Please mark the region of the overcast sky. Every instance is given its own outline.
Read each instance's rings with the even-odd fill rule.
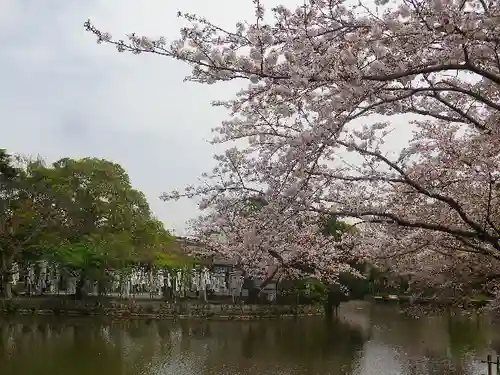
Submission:
[[[152,55],[119,54],[112,46],[98,45],[91,34],[84,32],[83,24],[88,17],[101,28],[118,37],[131,32],[154,36],[164,35],[170,40],[177,38],[182,22],[175,17],[178,10],[199,14],[230,28],[238,20],[252,18],[251,1],[247,0],[84,0],[0,0],[0,117],[2,132],[0,147],[6,148],[11,152],[42,156],[50,162],[62,157],[101,157],[120,163],[130,174],[134,187],[145,192],[156,215],[180,234],[184,233],[186,220],[197,215],[195,202],[164,203],[158,199],[162,192],[183,187],[196,182],[199,175],[213,166],[212,157],[214,150],[207,142],[211,135],[210,130],[224,118],[225,111],[210,107],[210,100],[230,97],[235,92],[232,86],[205,86],[182,82],[189,69],[183,63]]]

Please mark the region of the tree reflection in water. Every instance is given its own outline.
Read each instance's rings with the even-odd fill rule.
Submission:
[[[47,375],[189,375],[193,374],[214,375],[262,375],[269,374],[320,375],[399,373],[406,375],[445,374],[467,375],[473,373],[470,363],[473,357],[484,358],[491,342],[498,342],[498,332],[490,323],[467,318],[435,317],[415,320],[400,316],[395,308],[379,307],[358,312],[358,317],[364,314],[367,322],[371,322],[371,335],[345,322],[348,318],[329,322],[315,318],[305,318],[294,320],[241,322],[191,321],[102,321],[86,319],[46,319],[31,317],[0,321],[0,375],[24,375],[28,374]]]

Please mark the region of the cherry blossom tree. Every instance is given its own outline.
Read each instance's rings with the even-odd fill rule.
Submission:
[[[202,251],[208,250],[226,258],[236,260],[237,267],[244,271],[244,276],[248,279],[260,279],[260,283],[253,286],[257,295],[270,281],[282,278],[292,278],[307,276],[330,283],[337,283],[339,274],[347,272],[361,276],[357,270],[351,266],[353,258],[352,252],[353,240],[347,232],[331,237],[322,235],[323,223],[314,212],[295,211],[290,207],[286,209],[275,201],[266,202],[263,197],[250,197],[246,199],[239,197],[230,198],[225,194],[216,197],[208,213],[201,216],[192,223],[198,237],[204,244]]]
[[[266,10],[261,1],[253,0],[255,13],[252,21],[238,22],[234,30],[225,30],[197,15],[179,13],[189,24],[181,30],[181,38],[168,45],[164,37],[158,39],[132,34],[125,40],[118,40],[99,30],[89,21],[84,26],[102,42],[115,45],[120,52],[150,53],[177,59],[192,65],[192,74],[186,79],[208,85],[237,79],[245,86],[231,100],[212,103],[228,109],[230,118],[215,129],[214,143],[225,143],[232,148],[217,158],[219,165],[200,186],[190,187],[183,193],[166,194],[165,198],[203,196],[201,207],[211,211],[198,222],[200,227],[226,231],[225,241],[216,240],[226,254],[238,254],[249,268],[260,268],[262,250],[277,263],[289,264],[303,258],[325,272],[336,273],[344,264],[343,246],[334,246],[316,233],[317,219],[322,215],[353,218],[361,229],[358,233],[357,255],[387,264],[410,277],[414,286],[439,286],[454,293],[482,289],[492,290],[491,283],[500,276],[499,156],[500,140],[500,2],[492,0],[376,0],[376,7],[339,0],[308,0],[294,9],[281,6]],[[395,151],[385,143],[395,125],[415,131],[411,140]],[[249,214],[241,215],[242,204],[256,198],[266,201],[265,207]],[[278,258],[270,253],[281,248]]]

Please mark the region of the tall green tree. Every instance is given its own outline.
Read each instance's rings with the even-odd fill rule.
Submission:
[[[143,252],[158,246],[164,246],[168,241],[168,234],[160,223],[154,220],[144,194],[132,188],[129,176],[120,165],[103,159],[85,158],[79,160],[64,158],[47,167],[40,162],[28,166],[28,172],[37,192],[49,192],[43,196],[50,202],[57,224],[52,229],[54,234],[60,239],[59,243],[49,242],[47,252],[56,261],[73,270],[80,276],[77,288],[78,297],[83,295],[85,280],[89,278],[104,277],[107,270],[126,267],[137,261]],[[147,230],[153,226],[156,230]]]
[[[120,165],[106,160],[94,158],[75,159],[63,158],[48,166],[41,160],[32,160],[15,167],[13,160],[5,150],[0,150],[0,290],[4,296],[11,297],[11,272],[13,263],[41,259],[56,261],[79,276],[77,295],[83,296],[85,280],[89,278],[104,280],[109,270],[123,269],[140,264],[153,266],[185,263],[190,260],[173,250],[173,238],[159,221],[153,217],[144,194],[132,188],[129,176]]]
[[[11,155],[9,155],[5,149],[0,149],[0,182],[3,183],[10,180],[14,179],[18,174],[18,169],[13,165]]]
[[[0,292],[3,296],[10,297],[11,290],[9,285],[10,271],[13,255],[13,247],[12,241],[14,233],[12,226],[14,222],[18,222],[15,218],[17,212],[13,206],[16,195],[15,183],[18,175],[18,170],[12,164],[11,156],[7,153],[5,149],[0,149]]]
[[[66,237],[70,240],[77,240],[86,235],[105,232],[110,233],[134,230],[138,224],[150,219],[151,215],[150,209],[144,194],[132,188],[128,174],[120,165],[103,159],[87,158],[77,160],[65,158],[54,163],[48,167],[38,164],[30,165],[29,172],[34,182],[40,190],[50,190],[54,208],[59,217],[61,229],[66,231]]]
[[[25,169],[15,165],[10,155],[4,150],[0,150],[0,292],[5,297],[11,297],[12,291],[11,279],[13,263],[33,256],[36,251],[37,244],[41,243],[48,223],[50,223],[49,211],[43,209],[43,202],[33,188]]]
[[[136,249],[135,256],[136,263],[153,268],[175,268],[195,266],[196,259],[190,256],[176,243],[176,239],[165,229],[162,222],[154,218],[144,222],[135,229],[132,233],[132,243]]]

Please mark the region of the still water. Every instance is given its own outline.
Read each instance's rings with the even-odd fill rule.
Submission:
[[[339,319],[329,323],[319,318],[302,318],[295,320],[242,322],[218,321],[101,321],[90,318],[20,318],[0,321],[0,375],[188,375],[192,374],[215,375],[300,375],[357,374],[361,375],[422,374],[481,374],[486,367],[479,362],[500,348],[500,326],[485,318],[437,316],[416,319],[400,314],[396,306],[351,303],[342,307]]]

